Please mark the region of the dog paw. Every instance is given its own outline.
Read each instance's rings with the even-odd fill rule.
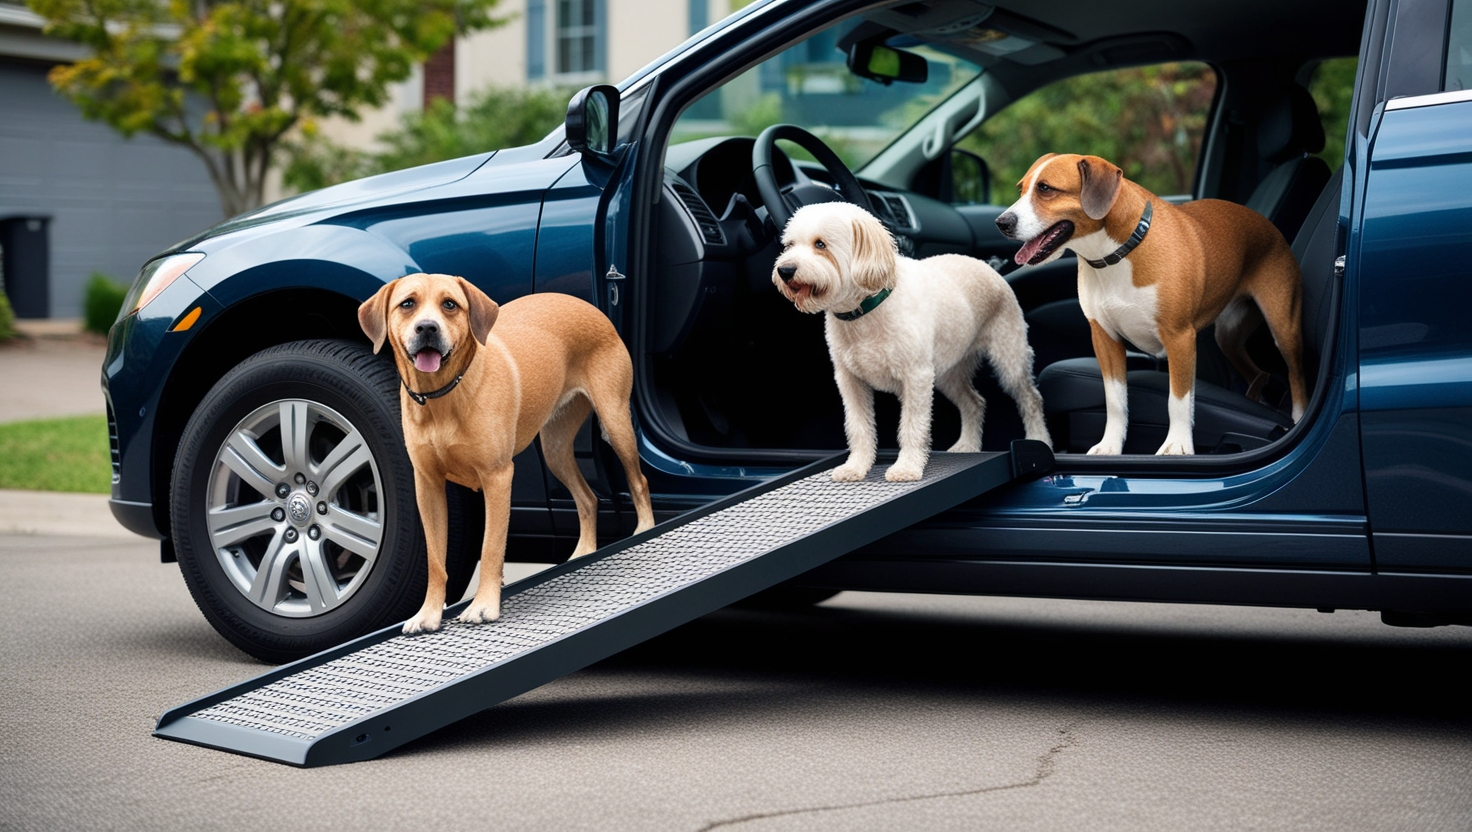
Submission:
[[[976,453],[981,451],[981,443],[979,439],[976,440],[959,440],[949,448],[947,449],[947,453]]]
[[[1120,455],[1122,452],[1121,444],[1117,443],[1104,442],[1100,442],[1087,451],[1087,455]]]
[[[442,621],[442,613],[438,610],[421,610],[417,615],[405,622],[401,632],[406,635],[414,635],[438,631],[441,627]]]
[[[1194,455],[1194,446],[1192,442],[1188,441],[1174,440],[1167,438],[1166,442],[1157,450],[1156,455]]]
[[[918,466],[895,464],[886,470],[885,479],[890,482],[912,482],[920,480],[923,475],[923,466]]]
[[[856,482],[865,479],[868,473],[868,467],[862,467],[849,464],[845,464],[833,470],[831,476],[833,481],[846,482]]]
[[[460,623],[470,624],[492,623],[500,618],[500,607],[499,598],[492,601],[484,601],[474,600],[457,618]]]

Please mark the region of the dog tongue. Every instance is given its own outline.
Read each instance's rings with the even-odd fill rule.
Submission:
[[[441,354],[437,351],[429,349],[419,351],[415,356],[414,361],[415,367],[422,372],[428,373],[432,373],[436,372],[440,369],[442,358]]]
[[[1019,265],[1026,265],[1036,254],[1049,234],[1043,233],[1024,244],[1022,248],[1015,254],[1014,259],[1015,263]]]

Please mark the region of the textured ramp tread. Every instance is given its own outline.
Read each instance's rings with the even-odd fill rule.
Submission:
[[[156,735],[304,765],[370,757],[786,579],[1011,479],[1006,454],[935,454],[919,483],[887,483],[881,465],[861,483],[833,483],[829,472],[836,458],[678,518],[641,535],[507,588],[498,623],[466,626],[450,619],[438,633],[406,637],[389,630],[272,672],[164,715]],[[866,513],[911,497],[883,523],[857,523]],[[931,487],[954,479],[948,493],[929,500]],[[331,739],[332,752],[313,753],[319,742]]]

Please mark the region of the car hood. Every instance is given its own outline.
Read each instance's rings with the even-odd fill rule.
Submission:
[[[484,153],[359,179],[288,198],[222,222],[172,246],[164,253],[188,250],[209,239],[294,217],[320,212],[329,209],[341,210],[367,204],[383,199],[460,181],[493,159],[500,151]],[[519,156],[523,154],[511,153],[507,156]]]

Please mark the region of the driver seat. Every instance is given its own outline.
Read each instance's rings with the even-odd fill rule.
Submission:
[[[1331,333],[1338,206],[1343,170],[1334,174],[1309,211],[1291,247],[1304,273],[1303,317],[1304,371],[1308,380],[1316,379],[1319,358]],[[1289,412],[1248,399],[1242,394],[1204,379],[1200,370],[1209,353],[1202,348],[1198,360],[1193,437],[1197,454],[1235,453],[1263,447],[1284,434],[1293,424]],[[1041,372],[1038,383],[1057,452],[1084,453],[1103,437],[1106,416],[1103,383],[1096,357],[1085,357],[1053,362]],[[1168,428],[1169,374],[1163,370],[1135,370],[1127,373],[1129,420],[1124,454],[1153,454],[1164,441]],[[1267,355],[1259,355],[1266,326],[1260,327],[1248,344],[1259,364],[1271,370]],[[1277,355],[1270,338],[1265,339],[1272,356]],[[1211,351],[1217,348],[1208,338]]]

